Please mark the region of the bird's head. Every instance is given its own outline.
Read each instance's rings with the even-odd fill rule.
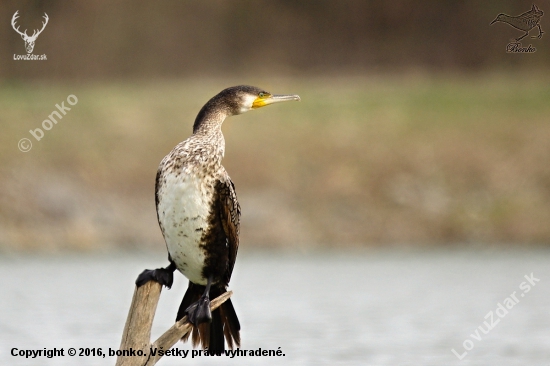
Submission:
[[[194,128],[195,132],[203,122],[213,117],[221,123],[227,117],[244,113],[250,110],[259,108],[276,103],[290,101],[300,101],[299,95],[275,95],[256,87],[243,85],[226,88],[208,101],[203,107],[196,118]]]
[[[507,14],[502,13],[498,15],[490,24],[491,25],[498,21],[503,21],[503,20],[506,15]]]
[[[215,96],[212,100],[216,100],[216,103],[220,103],[229,108],[230,112],[229,115],[234,115],[241,114],[253,109],[257,109],[274,103],[290,101],[300,101],[300,97],[297,95],[274,95],[262,89],[252,86],[242,85],[225,89]]]

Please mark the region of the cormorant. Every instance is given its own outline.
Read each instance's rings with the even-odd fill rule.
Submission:
[[[256,87],[248,86],[236,86],[225,89],[208,101],[199,112],[193,126],[193,134],[174,148],[161,162],[156,175],[155,196],[158,221],[167,246],[169,267],[142,271],[135,283],[139,287],[152,279],[170,288],[173,282],[173,272],[177,269],[189,279],[189,284],[178,311],[176,321],[187,315],[189,320],[193,324],[192,337],[193,346],[199,345],[212,351],[224,351],[224,337],[230,349],[240,346],[240,324],[230,298],[213,312],[210,312],[210,297],[215,298],[226,291],[236,259],[239,241],[240,208],[232,181],[221,163],[225,149],[225,143],[221,128],[223,121],[228,117],[279,102],[300,100],[298,95],[274,95]],[[182,339],[187,340],[188,335]]]

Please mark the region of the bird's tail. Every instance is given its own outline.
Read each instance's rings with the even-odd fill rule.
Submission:
[[[225,351],[224,338],[227,343],[229,348],[240,347],[240,324],[232,303],[231,299],[227,299],[221,306],[212,312],[212,322],[199,324],[199,326],[193,326],[193,330],[181,339],[186,342],[191,334],[192,347],[201,346],[204,350],[206,347],[210,351]],[[186,314],[185,310],[192,304],[199,300],[205,290],[205,286],[197,285],[189,281],[189,285],[180,305],[177,316],[176,321],[182,319]],[[226,288],[221,284],[211,285],[210,294],[210,299],[214,299],[220,295],[226,292]]]

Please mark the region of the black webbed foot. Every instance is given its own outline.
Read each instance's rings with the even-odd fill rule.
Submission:
[[[173,283],[173,273],[176,268],[172,262],[167,268],[160,268],[153,270],[144,270],[137,278],[135,284],[139,287],[150,281],[155,281],[165,286],[170,289]]]
[[[198,301],[190,305],[186,310],[189,322],[190,322],[197,327],[200,323],[204,323],[206,322],[210,323],[212,320],[212,316],[210,308],[210,300],[208,295],[202,295]]]

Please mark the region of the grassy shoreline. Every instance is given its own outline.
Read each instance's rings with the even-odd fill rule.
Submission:
[[[242,239],[247,245],[265,247],[382,245],[393,242],[426,245],[464,242],[550,244],[550,86],[548,75],[495,76],[366,76],[304,80],[279,79],[271,84],[262,80],[247,81],[277,93],[300,93],[303,102],[285,106],[276,106],[229,119],[224,125],[226,148],[225,165],[235,183],[243,209]],[[43,250],[148,247],[163,245],[155,216],[153,198],[154,177],[159,160],[177,143],[189,135],[193,121],[200,107],[221,88],[239,83],[229,79],[75,84],[4,84],[0,86],[0,173],[0,247],[14,250],[39,248]],[[78,103],[37,142],[27,131],[37,128],[70,93],[78,97]],[[17,149],[17,141],[25,137],[33,142],[32,150],[24,154]]]

